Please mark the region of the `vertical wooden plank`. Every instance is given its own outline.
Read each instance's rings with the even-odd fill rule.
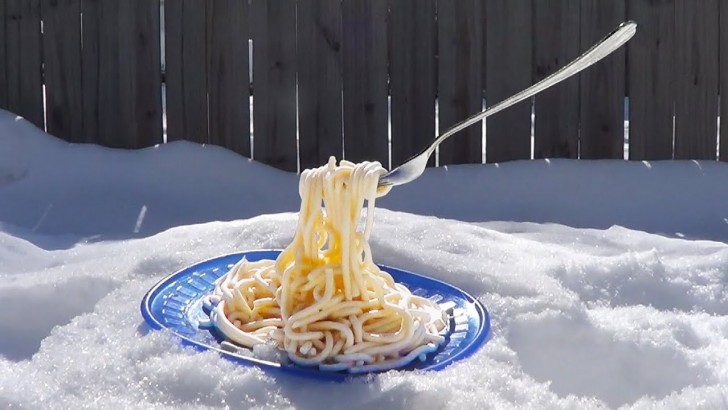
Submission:
[[[704,0],[698,1],[676,0],[675,57],[675,148],[674,155],[676,159],[716,159],[716,134],[718,75],[718,35],[719,13],[717,0]]]
[[[487,71],[486,67],[488,54],[485,49],[481,53],[481,89],[482,87],[481,95],[484,99],[486,94],[487,75]],[[484,3],[481,7],[479,7],[481,15],[481,24],[483,25],[482,34],[482,43],[484,48],[487,47],[488,41],[488,30],[484,27],[487,27],[488,23],[488,17],[487,8]],[[483,127],[487,126],[485,120],[483,123]],[[493,16],[494,18],[498,18],[498,16]],[[482,0],[480,1],[484,2],[487,0]]]
[[[484,39],[481,19],[483,6],[481,0],[438,0],[438,47],[439,53],[438,74],[439,131],[442,133],[453,125],[482,110],[482,54]],[[439,165],[458,163],[482,163],[482,124],[476,124],[462,131],[457,135],[440,145],[439,154]]]
[[[259,161],[287,171],[297,171],[296,129],[297,125],[296,96],[296,4],[288,0],[254,0],[252,25],[253,29],[254,97],[254,158]]]
[[[51,134],[68,141],[77,142],[83,142],[83,113],[81,55],[81,0],[41,0],[41,10],[43,18],[43,52],[46,101],[47,130]]]
[[[488,105],[493,105],[530,86],[532,81],[532,0],[486,0],[486,15],[491,16],[486,27],[486,36],[490,41],[486,48],[486,70],[487,74],[486,99]],[[487,120],[486,139],[486,162],[496,162],[531,158],[531,99],[515,105]]]
[[[388,166],[388,117],[387,22],[388,0],[343,0],[343,63],[344,143],[346,159],[357,162],[365,160],[375,160],[381,162],[384,166]]]
[[[390,0],[391,15],[388,29],[391,40],[390,59],[391,99],[391,155],[393,167],[401,164],[431,143],[435,136],[435,122],[436,68],[435,49],[436,33],[434,0]],[[434,157],[429,161],[434,166]]]
[[[39,127],[45,129],[42,88],[40,13],[40,0],[6,0],[6,45],[8,98],[7,105],[9,110],[25,118]]]
[[[167,141],[187,140],[203,143],[209,142],[208,130],[206,42],[206,2],[198,0],[166,0],[164,9],[165,17],[165,63],[167,126]]]
[[[131,147],[144,147],[161,143],[163,139],[161,91],[161,62],[160,39],[160,0],[135,0],[127,6],[134,11],[134,28],[128,40],[130,50],[135,59],[135,66],[131,67],[129,83],[135,86],[124,89],[129,92],[127,100],[133,108],[133,117],[136,124],[136,139],[129,142]]]
[[[102,14],[101,24],[105,26],[105,31],[109,38],[115,37],[116,50],[110,51],[106,56],[105,62],[110,65],[112,61],[118,66],[114,71],[118,74],[118,78],[106,77],[106,81],[111,82],[116,81],[118,101],[114,104],[119,108],[116,112],[105,109],[103,119],[101,137],[105,138],[106,134],[113,135],[113,139],[105,141],[105,145],[122,148],[138,148],[129,142],[136,137],[135,132],[133,109],[130,93],[135,85],[132,71],[135,64],[135,56],[132,49],[128,46],[129,36],[132,31],[134,13],[132,8],[122,3],[112,8],[111,6],[103,10],[112,13]],[[108,32],[109,28],[116,25],[116,33]],[[105,106],[103,99],[100,103],[101,107]],[[102,43],[101,50],[105,48]]]
[[[83,64],[84,130],[86,134],[85,140],[112,147],[125,148],[141,148],[162,142],[160,52],[159,0],[136,0],[124,2],[123,7],[117,0],[83,0],[83,45],[82,54]]]
[[[580,94],[580,119],[581,123],[580,138],[580,157],[586,159],[624,158],[624,108],[625,86],[625,52],[623,48],[581,73]],[[581,0],[581,49],[585,50],[615,29],[625,18],[625,0]]]
[[[579,110],[579,78],[573,77],[537,95],[535,101],[534,158],[578,158]],[[580,54],[579,31],[581,0],[534,1],[534,30],[533,35],[534,63],[534,82],[540,81],[567,64]]]
[[[117,52],[119,45],[118,3],[111,0],[84,0],[82,4],[83,10],[83,46],[82,51],[84,122],[85,141],[113,147],[125,147],[124,134],[130,131],[128,122],[118,120],[121,111],[120,80],[121,76]]]
[[[100,41],[101,32],[100,21],[101,6],[98,0],[82,0],[82,82],[83,120],[83,134],[80,139],[84,142],[99,143],[100,124],[99,119],[101,112],[99,105],[101,88],[100,87],[100,62],[101,58]],[[112,89],[106,86],[106,90]],[[105,104],[110,104],[108,100]]]
[[[637,34],[627,45],[627,75],[629,87],[630,130],[629,135],[629,160],[663,160],[672,158],[673,142],[673,111],[674,103],[672,73],[674,62],[675,0],[631,0],[628,4],[628,17],[639,24]]]
[[[250,101],[248,40],[249,36],[248,9],[248,2],[237,0],[207,0],[207,75],[209,110],[209,142],[225,147],[247,157],[251,157],[250,136]]]
[[[6,0],[0,0],[0,109],[7,109],[7,95],[8,91],[7,78],[7,64],[8,62],[6,54],[6,30],[5,25],[6,17]]]
[[[342,123],[342,86],[341,59],[342,35],[341,0],[298,0],[297,26],[298,37],[297,50],[299,130],[299,152],[301,170],[323,165],[331,155],[342,158],[343,148]]]
[[[719,144],[720,148],[719,157],[720,161],[728,161],[728,0],[720,0],[720,31],[719,35],[720,59],[719,63],[720,65],[720,119],[720,139]]]

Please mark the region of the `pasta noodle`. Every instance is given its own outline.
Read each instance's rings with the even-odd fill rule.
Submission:
[[[443,343],[447,320],[445,312],[436,303],[413,294],[374,264],[368,241],[372,227],[375,198],[387,194],[388,188],[377,190],[378,179],[385,171],[378,162],[353,163],[342,160],[338,166],[332,156],[327,165],[302,172],[299,185],[301,205],[297,228],[292,242],[275,260],[249,261],[243,258],[218,280],[211,300],[216,302],[210,316],[212,322],[230,342],[249,347],[262,343],[272,343],[286,351],[290,360],[299,365],[317,366],[322,370],[358,372],[377,371],[400,367],[435,350]],[[361,213],[366,200],[366,216],[362,222]]]

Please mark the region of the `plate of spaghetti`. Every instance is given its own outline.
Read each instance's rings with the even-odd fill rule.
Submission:
[[[143,298],[141,308],[144,319],[154,329],[170,329],[185,343],[202,350],[214,350],[234,361],[322,379],[341,380],[355,376],[391,370],[438,370],[469,356],[485,342],[490,331],[489,313],[478,300],[450,284],[400,269],[376,264],[368,242],[372,230],[375,199],[388,193],[389,187],[378,187],[379,176],[386,172],[378,162],[352,163],[331,158],[325,166],[303,171],[299,184],[301,204],[296,231],[292,243],[282,250],[252,250],[218,257],[192,265],[161,280]]]

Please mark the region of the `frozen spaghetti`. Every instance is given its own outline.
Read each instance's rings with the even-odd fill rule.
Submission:
[[[439,305],[412,293],[374,263],[368,241],[372,227],[375,198],[386,194],[389,188],[378,188],[378,179],[385,171],[378,162],[353,163],[342,160],[338,166],[333,156],[325,166],[303,171],[299,185],[301,205],[297,227],[293,241],[275,260],[251,261],[241,260],[217,281],[212,299],[216,304],[211,311],[211,320],[227,339],[236,344],[249,347],[262,343],[273,343],[286,352],[291,361],[300,365],[318,366],[322,370],[345,370],[351,372],[366,372],[398,368],[437,349],[443,342],[448,318]],[[366,215],[361,216],[366,201]]]

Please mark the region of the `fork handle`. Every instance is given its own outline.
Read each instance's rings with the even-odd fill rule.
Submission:
[[[636,23],[632,21],[626,21],[611,33],[605,37],[576,59],[541,81],[469,118],[453,126],[440,136],[427,148],[428,156],[432,154],[437,146],[447,138],[487,117],[524,100],[550,87],[567,79],[604,58],[626,43],[636,32]]]

